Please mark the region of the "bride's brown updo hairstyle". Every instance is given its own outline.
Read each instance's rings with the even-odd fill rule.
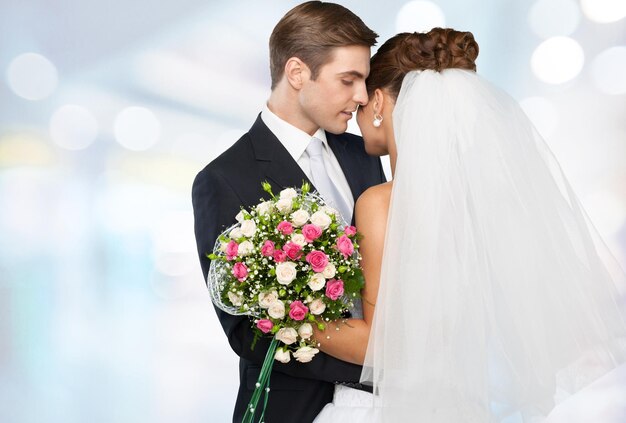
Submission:
[[[391,38],[381,45],[377,52],[371,59],[369,76],[366,82],[368,94],[370,98],[376,88],[386,88],[395,99],[399,93],[402,82],[407,73],[414,70],[424,70],[429,69],[439,72],[445,69],[456,68],[476,71],[475,60],[478,56],[479,48],[471,32],[460,32],[450,28],[435,28],[425,33],[401,33]]]

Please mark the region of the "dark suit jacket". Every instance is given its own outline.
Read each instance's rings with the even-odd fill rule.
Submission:
[[[212,252],[216,239],[223,230],[235,222],[235,216],[242,206],[248,208],[258,203],[261,197],[268,198],[260,184],[267,179],[276,194],[286,187],[298,188],[307,177],[282,144],[263,122],[259,116],[248,133],[244,134],[236,143],[199,172],[193,184],[192,195],[195,223],[195,234],[203,274],[206,280],[210,262],[205,253]],[[265,420],[269,423],[296,422],[300,423],[311,422],[327,402],[332,400],[334,381],[355,383],[359,380],[361,367],[334,358],[320,352],[311,362],[304,364],[292,360],[286,364],[275,362],[270,379],[271,390]],[[261,338],[252,351],[253,330],[250,320],[247,316],[232,316],[216,308],[217,314],[233,350],[239,355],[240,385],[233,418],[233,422],[240,422],[253,392],[270,340]],[[327,133],[327,139],[346,177],[355,200],[369,187],[384,182],[385,178],[380,160],[366,154],[362,138],[351,134],[335,135]]]

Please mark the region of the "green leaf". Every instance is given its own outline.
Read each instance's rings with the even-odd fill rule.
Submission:
[[[354,292],[359,293],[364,286],[365,282],[361,269],[356,268],[352,275],[348,275],[343,278],[344,284],[344,288],[345,292],[350,293]]]

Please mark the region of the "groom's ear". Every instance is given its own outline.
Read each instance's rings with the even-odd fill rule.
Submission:
[[[308,66],[297,57],[292,57],[287,60],[285,66],[285,70],[284,74],[287,80],[292,87],[297,90],[301,89],[304,81],[308,80],[310,77],[310,72]]]

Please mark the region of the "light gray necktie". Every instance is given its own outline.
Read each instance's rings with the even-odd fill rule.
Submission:
[[[352,210],[341,195],[338,189],[329,176],[323,158],[323,141],[317,138],[313,137],[309,143],[306,150],[309,155],[312,181],[315,187],[330,206],[335,208],[339,211],[346,222],[350,224],[352,217]]]

